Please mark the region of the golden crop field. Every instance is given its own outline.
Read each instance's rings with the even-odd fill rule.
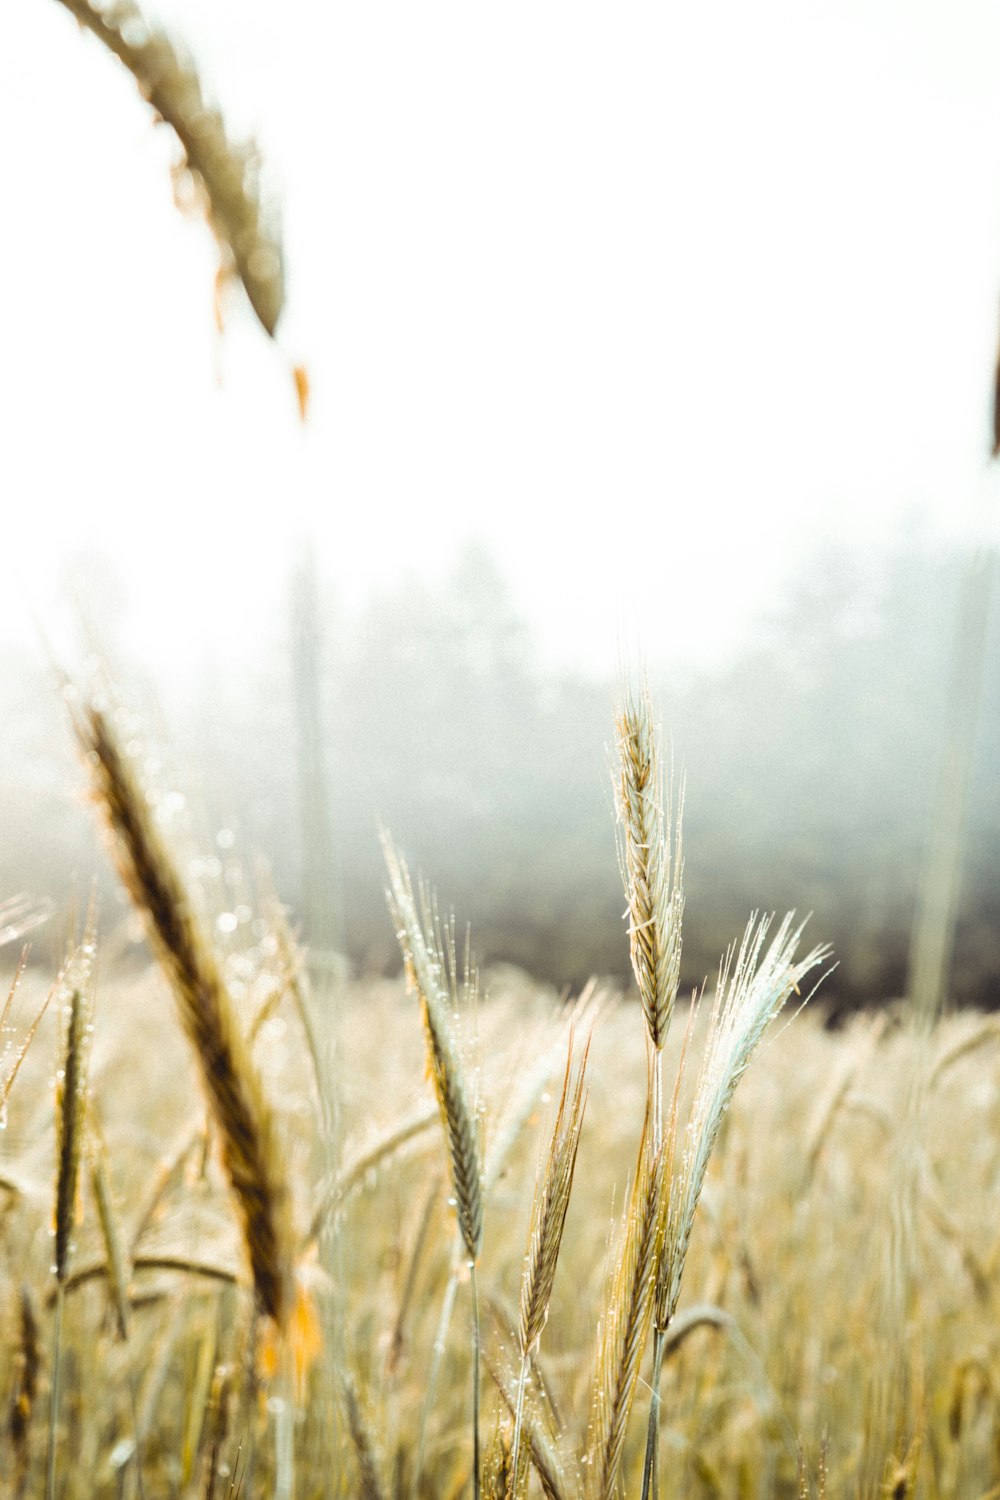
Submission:
[[[619,712],[617,806],[639,1003],[593,986],[572,1002],[503,967],[479,983],[426,892],[414,891],[399,855],[387,841],[388,879],[409,981],[354,981],[330,972],[314,981],[274,900],[255,906],[243,871],[183,856],[171,807],[147,782],[141,742],[118,736],[128,720],[83,696],[71,704],[109,838],[160,965],[136,970],[89,918],[26,1048],[47,989],[36,967],[22,975],[5,1018],[3,1180],[5,1488],[10,1495],[547,1496],[984,1496],[999,1493],[996,1303],[999,1023],[970,1013],[921,1028],[902,1009],[825,1030],[820,1005],[796,999],[827,961],[822,950],[803,959],[787,926],[773,936],[755,925],[696,1009],[678,996],[673,952],[683,907],[679,827],[661,783],[650,706],[642,695]]]

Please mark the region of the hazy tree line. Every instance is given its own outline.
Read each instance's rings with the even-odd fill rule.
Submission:
[[[170,760],[192,796],[194,823],[203,843],[222,825],[235,830],[243,858],[265,855],[280,893],[320,947],[337,945],[362,969],[392,968],[397,954],[385,906],[378,825],[386,826],[471,932],[479,961],[509,960],[556,984],[579,984],[592,972],[626,976],[627,958],[615,849],[608,763],[614,683],[539,669],[530,633],[487,555],[470,548],[440,590],[411,579],[347,622],[322,584],[303,570],[290,587],[288,616],[275,624],[272,648],[245,677],[206,666],[181,713],[171,706]],[[827,987],[831,1004],[849,1006],[902,994],[917,890],[943,747],[961,560],[914,548],[885,556],[825,552],[726,667],[652,681],[676,763],[687,771],[685,976],[700,983],[754,907],[811,911],[813,938],[832,941],[841,965]],[[2,687],[7,749],[0,795],[0,896],[27,888],[64,906],[71,886],[106,868],[82,805],[58,698],[44,667],[8,658]],[[995,772],[1000,738],[1000,634],[993,618],[972,778],[951,1000],[994,1007],[1000,978],[1000,789]],[[138,681],[120,639],[109,644]]]

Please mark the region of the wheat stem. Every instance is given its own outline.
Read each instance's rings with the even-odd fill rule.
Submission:
[[[54,1323],[52,1369],[49,1415],[46,1472],[46,1500],[55,1500],[56,1462],[56,1433],[61,1394],[63,1333],[63,1317],[65,1297],[65,1282],[57,1282]]]
[[[480,1500],[481,1480],[480,1428],[481,1346],[481,1333],[478,1282],[475,1260],[469,1262],[472,1308],[472,1335],[473,1397],[472,1411],[473,1461],[473,1492],[474,1500]]]

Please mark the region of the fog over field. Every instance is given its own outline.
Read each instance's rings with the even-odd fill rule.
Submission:
[[[191,846],[253,871],[260,858],[315,949],[344,951],[361,970],[379,972],[398,963],[385,898],[379,827],[388,827],[471,932],[482,962],[515,962],[549,983],[581,985],[592,971],[627,978],[608,757],[617,680],[547,667],[490,554],[471,547],[438,589],[413,578],[349,617],[305,556],[253,662],[237,674],[209,658],[168,692],[131,648],[120,616],[96,600],[93,625],[155,752],[163,754],[162,790],[187,797]],[[685,849],[688,895],[684,960],[685,986],[701,984],[752,909],[812,911],[811,933],[833,945],[840,966],[825,984],[825,998],[835,1010],[903,995],[918,895],[926,882],[943,769],[959,734],[955,662],[976,655],[967,806],[960,849],[954,958],[948,963],[948,1000],[994,1007],[1000,975],[997,874],[1000,864],[1000,809],[996,780],[1000,643],[995,610],[989,614],[982,658],[959,609],[973,577],[988,588],[989,571],[959,554],[915,546],[884,552],[820,552],[791,597],[722,665],[674,671],[649,667],[674,766],[686,776]],[[87,807],[59,694],[44,664],[9,654],[3,710],[11,747],[0,792],[3,828],[0,885],[65,901],[107,865]]]
[[[841,958],[830,1002],[851,1005],[900,993],[934,819],[950,796],[964,830],[952,993],[986,1005],[996,1001],[995,625],[984,658],[962,613],[974,548],[994,545],[998,504],[987,431],[1000,273],[1000,104],[991,65],[1000,37],[994,8],[784,2],[673,15],[644,5],[612,24],[603,12],[515,6],[500,21],[447,4],[321,12],[297,0],[276,24],[264,6],[164,4],[161,16],[190,48],[235,137],[256,136],[265,213],[281,228],[288,300],[272,345],[236,290],[221,297],[225,334],[214,326],[215,247],[198,213],[177,214],[169,176],[177,154],[120,67],[56,5],[13,0],[0,67],[0,121],[24,147],[8,159],[8,199],[17,209],[1,260],[8,297],[1,475],[9,572],[0,610],[5,663],[2,881],[61,899],[100,865],[46,674],[46,649],[72,668],[80,659],[79,605],[169,751],[203,843],[235,829],[241,861],[262,857],[314,944],[376,969],[393,960],[375,830],[386,821],[474,928],[479,949],[559,982],[623,968],[605,760],[617,658],[647,662],[676,760],[688,773],[689,983],[713,968],[722,938],[756,905],[805,908]],[[950,739],[964,658],[985,696],[965,690],[965,727]],[[308,423],[299,421],[291,372],[301,362],[311,385]],[[948,744],[962,742],[948,792],[938,780]],[[954,799],[974,742],[970,801]]]

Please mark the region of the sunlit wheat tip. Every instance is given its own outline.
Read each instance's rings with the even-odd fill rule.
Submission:
[[[409,874],[389,838],[382,838],[390,883],[389,901],[395,919],[410,988],[419,997],[427,1047],[429,1065],[448,1146],[457,1220],[469,1258],[474,1263],[480,1254],[483,1232],[482,1172],[476,1115],[465,1086],[452,1017],[454,1006],[448,979],[456,980],[454,958],[445,951],[429,911],[423,921],[418,915]]]
[[[657,1051],[664,1045],[679,985],[683,907],[681,817],[683,791],[678,796],[675,810],[672,789],[662,770],[658,732],[647,687],[636,696],[626,694],[616,716],[617,754],[615,776],[619,861],[627,902],[631,960],[650,1037]]]

